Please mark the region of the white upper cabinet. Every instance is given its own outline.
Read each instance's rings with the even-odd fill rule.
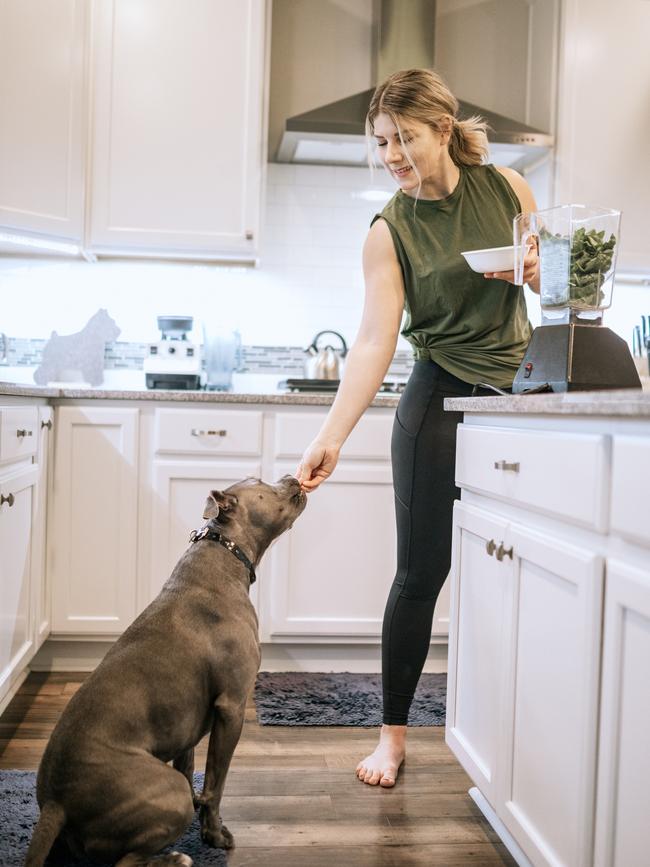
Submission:
[[[96,0],[92,31],[94,77],[92,96],[94,114],[92,123],[93,155],[89,247],[95,252],[210,258],[254,259],[258,230],[261,189],[265,0],[244,0],[234,3],[223,0],[193,0],[190,4],[169,0]]]
[[[92,254],[215,260],[255,260],[257,246],[263,166],[266,0],[191,0],[56,0],[2,0],[0,7],[0,232],[74,242]]]
[[[650,115],[648,108],[650,6],[646,0],[621,0],[614,4],[607,0],[565,0],[562,4],[562,47],[560,52],[558,129],[555,198],[558,203],[577,202],[614,208],[622,211],[621,237],[618,254],[619,271],[648,271],[650,267],[650,248],[647,242],[647,214],[650,186],[650,161],[647,156],[650,133]]]
[[[4,0],[0,6],[0,230],[81,242],[83,229],[84,125],[84,59],[87,6],[85,0]]]

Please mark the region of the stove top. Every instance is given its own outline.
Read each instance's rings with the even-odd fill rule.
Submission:
[[[313,379],[305,378],[290,378],[278,383],[278,388],[285,389],[290,392],[335,392],[338,388],[340,380]],[[404,390],[405,382],[385,381],[381,385],[377,393],[384,393],[399,394]]]

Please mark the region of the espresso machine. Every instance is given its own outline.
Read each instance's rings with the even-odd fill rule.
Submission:
[[[641,383],[627,342],[603,325],[603,312],[611,306],[617,251],[620,235],[620,211],[577,204],[568,204],[529,214],[521,214],[514,218],[515,282],[523,284],[523,261],[530,242],[538,244],[542,325],[534,330],[528,347],[513,382],[512,393],[519,394],[531,392],[641,388]]]

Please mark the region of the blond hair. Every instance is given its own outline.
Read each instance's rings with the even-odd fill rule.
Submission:
[[[487,125],[478,115],[465,120],[458,120],[456,116],[459,106],[457,100],[439,75],[428,69],[417,68],[395,72],[376,88],[371,100],[366,120],[366,132],[369,137],[374,134],[374,121],[381,112],[388,115],[396,127],[403,145],[399,119],[410,119],[425,123],[437,132],[445,132],[451,126],[448,150],[452,161],[458,166],[473,166],[487,162],[488,146],[486,131]],[[405,147],[409,163],[410,157]]]

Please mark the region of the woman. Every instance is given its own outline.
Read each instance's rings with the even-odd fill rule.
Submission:
[[[360,330],[350,352],[337,396],[317,437],[306,450],[296,473],[305,491],[312,492],[333,472],[343,443],[378,391],[393,357],[404,310],[407,316],[401,333],[413,344],[416,362],[396,412],[391,446],[397,529],[397,571],[385,609],[382,638],[383,724],[376,750],[357,765],[357,778],[371,785],[393,786],[405,754],[408,712],[427,654],[436,599],[450,568],[453,501],[459,494],[454,484],[455,436],[461,414],[442,411],[445,396],[469,395],[477,382],[510,388],[531,334],[522,287],[514,286],[514,271],[481,275],[470,271],[460,251],[512,245],[512,219],[517,213],[537,210],[530,188],[514,170],[483,164],[488,151],[484,125],[479,118],[457,121],[458,103],[439,76],[423,68],[394,73],[375,91],[368,111],[367,130],[374,137],[380,159],[400,188],[372,224],[362,251],[366,298]],[[533,249],[525,259],[524,280],[537,292],[537,254]]]

